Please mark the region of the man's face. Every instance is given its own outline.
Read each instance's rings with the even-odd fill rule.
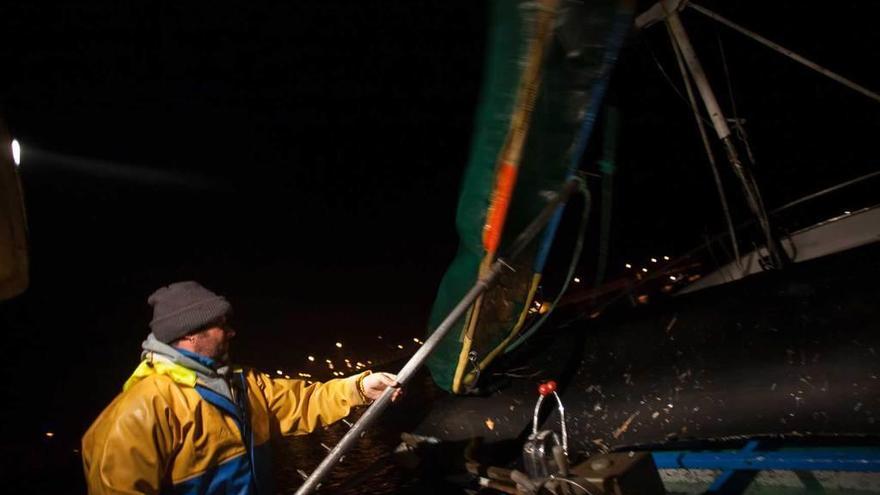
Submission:
[[[195,352],[219,361],[227,361],[228,357],[230,340],[235,336],[235,332],[224,317],[216,326],[213,326],[194,334],[193,347],[195,348]]]

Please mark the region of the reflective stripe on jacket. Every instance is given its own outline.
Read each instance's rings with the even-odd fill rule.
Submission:
[[[248,369],[235,371],[230,378],[237,403],[199,384],[194,372],[178,364],[144,360],[127,382],[125,388],[100,415],[83,437],[82,455],[89,493],[93,495],[116,494],[160,494],[237,495],[272,494],[269,439],[285,435],[304,434],[349,415],[351,407],[365,403],[357,388],[357,380],[366,374],[309,385],[301,380],[279,379]]]

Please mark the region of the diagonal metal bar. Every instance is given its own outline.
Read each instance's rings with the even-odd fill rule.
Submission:
[[[486,291],[506,267],[507,263],[499,257],[491,266],[489,272],[473,286],[401,370],[397,376],[398,383],[404,385],[411,379],[449,331],[481,294]],[[314,491],[320,483],[342,456],[348,452],[389,405],[393,390],[389,387],[365,412],[297,490],[295,495],[305,495]],[[564,203],[583,181],[578,177],[571,177],[545,206],[538,215],[519,235],[512,243],[506,258],[515,259],[547,224],[558,206]]]
[[[737,24],[710,10],[690,2],[687,6],[704,15],[736,31],[815,71],[837,82],[880,103],[880,94],[872,91],[816,63],[811,61],[788,49],[760,35]]]

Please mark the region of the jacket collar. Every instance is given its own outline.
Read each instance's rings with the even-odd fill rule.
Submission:
[[[143,361],[127,383],[125,388],[131,385],[132,380],[136,381],[143,377],[145,373],[150,374],[144,367],[151,369],[156,373],[166,374],[179,383],[191,386],[198,384],[207,388],[226,398],[232,400],[233,396],[228,382],[233,368],[226,363],[215,368],[209,366],[213,360],[209,359],[203,363],[198,354],[190,358],[180,350],[158,340],[151,332],[141,346],[143,350],[141,357]],[[190,371],[193,375],[188,374],[185,370]]]
[[[180,348],[173,348],[185,357],[195,361],[204,366],[210,369],[215,370],[219,367],[218,362],[211,358],[203,355]]]

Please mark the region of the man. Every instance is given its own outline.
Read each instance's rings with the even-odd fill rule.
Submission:
[[[374,401],[389,387],[398,387],[393,374],[365,372],[351,377],[308,385],[302,380],[278,379],[251,369],[233,368],[228,362],[229,341],[236,335],[227,320],[231,307],[227,300],[193,281],[174,283],[153,293],[147,301],[154,307],[150,333],[143,345],[142,361],[124,385],[123,390],[102,413],[84,435],[82,453],[89,493],[93,495],[114,494],[272,494],[269,440],[280,436],[305,434],[347,416],[352,408]],[[395,389],[393,400],[401,392]]]

